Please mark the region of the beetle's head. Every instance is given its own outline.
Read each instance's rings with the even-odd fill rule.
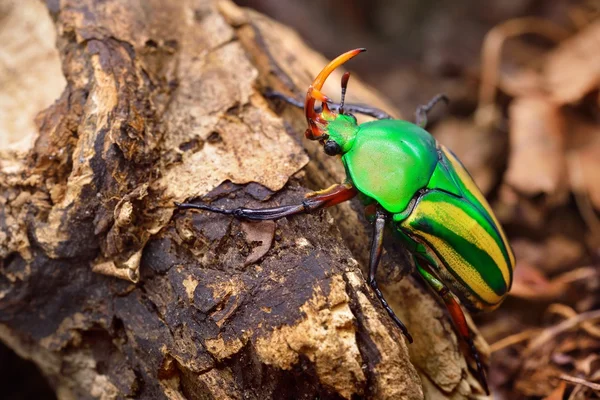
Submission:
[[[330,74],[338,67],[365,50],[364,47],[346,52],[332,61],[322,70],[309,87],[307,92],[304,109],[309,127],[306,131],[305,136],[311,140],[317,140],[323,144],[326,154],[331,155],[345,154],[352,146],[358,130],[358,125],[355,117],[350,114],[344,114],[343,104],[347,85],[349,78],[349,73],[345,73],[342,78],[342,99],[340,105],[336,111],[330,109],[329,104],[332,103],[331,99],[321,92],[324,83]],[[315,109],[316,100],[321,102],[321,111],[317,112]]]

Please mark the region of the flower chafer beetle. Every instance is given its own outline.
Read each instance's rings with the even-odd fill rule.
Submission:
[[[417,108],[415,124],[405,121],[392,119],[380,110],[358,106],[344,106],[344,98],[349,77],[348,72],[342,76],[342,101],[338,107],[320,90],[332,71],[366,49],[355,49],[339,56],[322,70],[308,89],[304,105],[308,128],[305,135],[308,139],[321,141],[326,155],[340,156],[347,174],[346,182],[309,194],[300,204],[260,209],[221,209],[207,205],[186,203],[175,205],[182,209],[201,209],[249,220],[272,220],[329,207],[348,200],[358,195],[372,211],[373,231],[369,268],[368,282],[389,315],[411,343],[412,338],[404,325],[387,303],[377,284],[376,273],[382,251],[385,226],[390,227],[412,256],[418,272],[444,302],[460,336],[468,345],[477,366],[477,373],[485,391],[489,393],[483,369],[460,303],[472,311],[492,310],[502,302],[511,286],[515,259],[505,234],[486,200],[465,168],[453,153],[438,142],[425,130],[428,111],[446,96],[438,95],[429,104]],[[352,111],[375,116],[378,120],[358,125],[355,117],[347,111]],[[316,101],[322,102],[320,112],[315,109]],[[283,98],[291,103],[298,103],[291,99]]]

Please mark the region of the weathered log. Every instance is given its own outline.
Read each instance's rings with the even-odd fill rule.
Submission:
[[[239,9],[230,2],[191,0],[181,2],[68,0],[47,3],[57,31],[57,47],[67,84],[60,98],[37,116],[39,132],[23,160],[10,151],[0,154],[0,339],[20,355],[36,362],[61,398],[352,398],[465,398],[477,389],[444,311],[420,283],[409,278],[393,284],[411,270],[386,256],[380,279],[393,306],[416,338],[409,347],[370,291],[361,272],[368,250],[368,231],[351,204],[327,212],[259,224],[241,223],[225,216],[173,211],[172,202],[201,197],[220,206],[264,206],[296,202],[307,191],[304,187],[323,187],[342,180],[344,171],[334,158],[327,158],[315,145],[307,145],[310,163],[300,140],[306,125],[299,110],[271,102],[262,94],[267,87],[299,96],[326,61],[304,45],[294,32],[252,11]],[[377,94],[354,80],[349,98],[393,111]],[[333,94],[339,80],[334,75],[325,91]]]

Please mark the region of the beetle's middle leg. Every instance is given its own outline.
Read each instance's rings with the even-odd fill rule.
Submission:
[[[308,213],[316,210],[333,206],[350,199],[357,195],[357,191],[352,184],[347,183],[342,184],[337,184],[320,191],[308,193],[303,201],[299,204],[257,209],[253,209],[240,207],[233,209],[224,209],[204,204],[182,203],[174,203],[180,209],[199,209],[233,216],[236,218],[246,220],[276,220],[281,218],[299,214]]]
[[[377,119],[392,119],[393,117],[386,112],[380,109],[368,106],[357,104],[343,104],[344,114],[351,113],[367,115]],[[304,109],[304,101],[295,98],[276,91],[272,91],[268,90],[264,94],[267,98],[274,99],[278,99],[298,108]],[[331,110],[338,112],[341,104],[332,102],[333,103],[328,103]]]
[[[487,394],[489,395],[489,390],[483,368],[481,363],[479,354],[474,344],[471,333],[465,318],[464,313],[456,298],[445,285],[436,277],[420,264],[420,260],[414,259],[418,272],[442,299],[453,321],[460,336],[468,345],[473,358],[477,367],[477,373],[479,376],[479,380]]]
[[[385,213],[378,209],[375,215],[375,219],[373,223],[373,232],[369,263],[369,273],[368,282],[371,287],[387,312],[392,319],[400,329],[409,342],[412,343],[413,341],[412,337],[403,323],[396,315],[385,299],[376,281],[376,274],[383,248],[383,240],[385,227],[387,216]]]

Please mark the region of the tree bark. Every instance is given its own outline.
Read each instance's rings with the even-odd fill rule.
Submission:
[[[172,202],[201,197],[219,206],[265,206],[296,203],[310,188],[326,187],[343,179],[343,169],[336,158],[327,158],[315,144],[307,144],[310,164],[301,139],[306,123],[299,110],[267,100],[262,94],[267,87],[300,96],[327,61],[307,47],[294,32],[253,11],[240,9],[228,1],[190,0],[174,2],[120,0],[66,0],[47,3],[57,34],[57,48],[67,85],[57,101],[38,115],[36,139],[29,148],[0,153],[0,339],[24,358],[34,359],[61,398],[281,399],[286,398],[466,398],[479,386],[470,374],[449,321],[436,299],[410,276],[396,283],[411,270],[386,256],[380,276],[387,297],[416,340],[409,347],[369,289],[360,270],[368,254],[369,235],[354,203],[311,215],[255,224],[207,213],[174,212]],[[375,93],[353,78],[348,99],[395,111]],[[324,92],[337,92],[339,75],[332,76]],[[486,344],[477,340],[485,355]]]

